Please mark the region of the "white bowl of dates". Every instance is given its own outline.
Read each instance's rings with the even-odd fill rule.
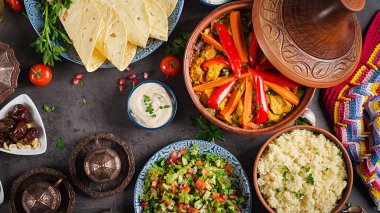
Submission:
[[[15,98],[0,110],[0,151],[11,154],[18,155],[37,155],[45,153],[47,148],[47,141],[45,129],[40,115],[35,105],[28,95],[23,94]]]

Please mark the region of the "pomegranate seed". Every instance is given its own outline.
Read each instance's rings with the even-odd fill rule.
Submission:
[[[129,81],[130,80],[132,80],[136,79],[137,75],[136,77],[136,74],[132,74],[128,76]]]
[[[126,83],[126,79],[124,78],[120,78],[119,81],[119,85],[122,85]]]
[[[167,161],[168,164],[173,164],[174,162],[173,158],[168,158]]]
[[[189,174],[186,174],[185,177],[188,178],[189,176]]]
[[[222,193],[221,198],[225,200],[227,199],[227,196],[224,194],[223,195]]]
[[[184,205],[185,210],[186,209],[189,209],[190,207],[190,205]]]
[[[75,77],[72,81],[72,82],[74,85],[78,85],[80,81],[80,79],[76,78]]]
[[[79,73],[75,75],[75,78],[77,79],[81,79],[85,76],[84,75],[83,73]]]
[[[119,91],[123,91],[125,88],[125,84],[121,84],[120,86],[119,84]]]
[[[143,77],[144,79],[148,79],[150,77],[150,73],[148,71],[144,71],[143,73]]]
[[[132,69],[129,65],[126,69],[127,73],[128,72],[132,71]]]
[[[198,179],[193,173],[192,177],[196,182]]]
[[[147,206],[149,202],[147,201],[141,201],[141,205],[143,206]]]
[[[133,86],[137,86],[135,85],[139,84],[139,80],[133,80],[132,83]]]

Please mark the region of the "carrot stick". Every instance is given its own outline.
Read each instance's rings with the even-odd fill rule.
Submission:
[[[207,43],[213,46],[218,50],[224,52],[224,48],[223,47],[219,42],[209,35],[205,34],[202,34],[202,39]]]
[[[193,90],[196,92],[199,92],[217,87],[230,83],[234,81],[238,80],[234,75],[230,75],[230,76],[218,78],[218,79],[204,84],[198,85],[194,87],[193,86]],[[246,78],[246,77],[250,76],[250,73],[246,72],[247,73],[242,73],[240,79]]]
[[[220,112],[221,115],[225,118],[226,118],[234,112],[238,104],[240,99],[244,93],[244,92],[246,85],[246,81],[243,79],[239,81],[239,83],[234,90],[229,100],[228,101],[226,106],[225,109]]]
[[[295,105],[298,105],[299,103],[299,98],[289,90],[286,88],[276,84],[265,81],[264,80],[264,84],[277,93],[287,100],[291,103]]]
[[[233,40],[235,45],[237,49],[242,62],[245,63],[249,62],[248,61],[248,58],[246,50],[246,45],[245,41],[242,27],[241,16],[240,11],[235,11],[231,13],[230,18],[230,22]]]
[[[249,117],[252,111],[252,101],[253,97],[252,90],[253,85],[252,84],[252,79],[251,77],[247,77],[245,80],[246,87],[244,99],[244,105],[242,118],[243,126],[245,129],[248,125],[249,121]]]

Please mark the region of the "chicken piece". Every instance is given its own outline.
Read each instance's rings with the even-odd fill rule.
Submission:
[[[281,115],[275,114],[270,110],[268,110],[268,121],[267,119],[266,123],[276,123],[280,121],[282,117]]]
[[[269,107],[270,109],[274,114],[281,115],[288,113],[292,110],[293,106],[292,104],[279,95],[267,95],[268,99]]]
[[[214,90],[215,89],[207,89],[209,90],[205,90],[201,92],[200,99],[201,103],[206,106],[208,105],[208,101],[210,98]]]
[[[212,59],[216,57],[217,53],[217,51],[213,46],[209,45],[207,45],[203,51],[202,51],[200,56],[206,60]]]
[[[207,72],[206,77],[206,82],[212,81],[217,79],[218,78],[220,74],[222,69],[223,69],[223,65],[218,64],[214,64],[210,66]]]
[[[202,83],[204,82],[204,78],[205,72],[201,69],[200,65],[205,61],[202,57],[199,57],[194,60],[190,69],[190,74],[192,81],[196,84]]]

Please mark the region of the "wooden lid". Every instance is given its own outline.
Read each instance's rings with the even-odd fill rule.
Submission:
[[[361,28],[355,12],[362,10],[365,4],[365,0],[255,0],[252,13],[254,30],[259,43],[262,50],[272,64],[287,77],[299,83],[310,87],[325,88],[337,85],[347,79],[353,72],[356,68],[359,62],[362,45],[362,39]]]

